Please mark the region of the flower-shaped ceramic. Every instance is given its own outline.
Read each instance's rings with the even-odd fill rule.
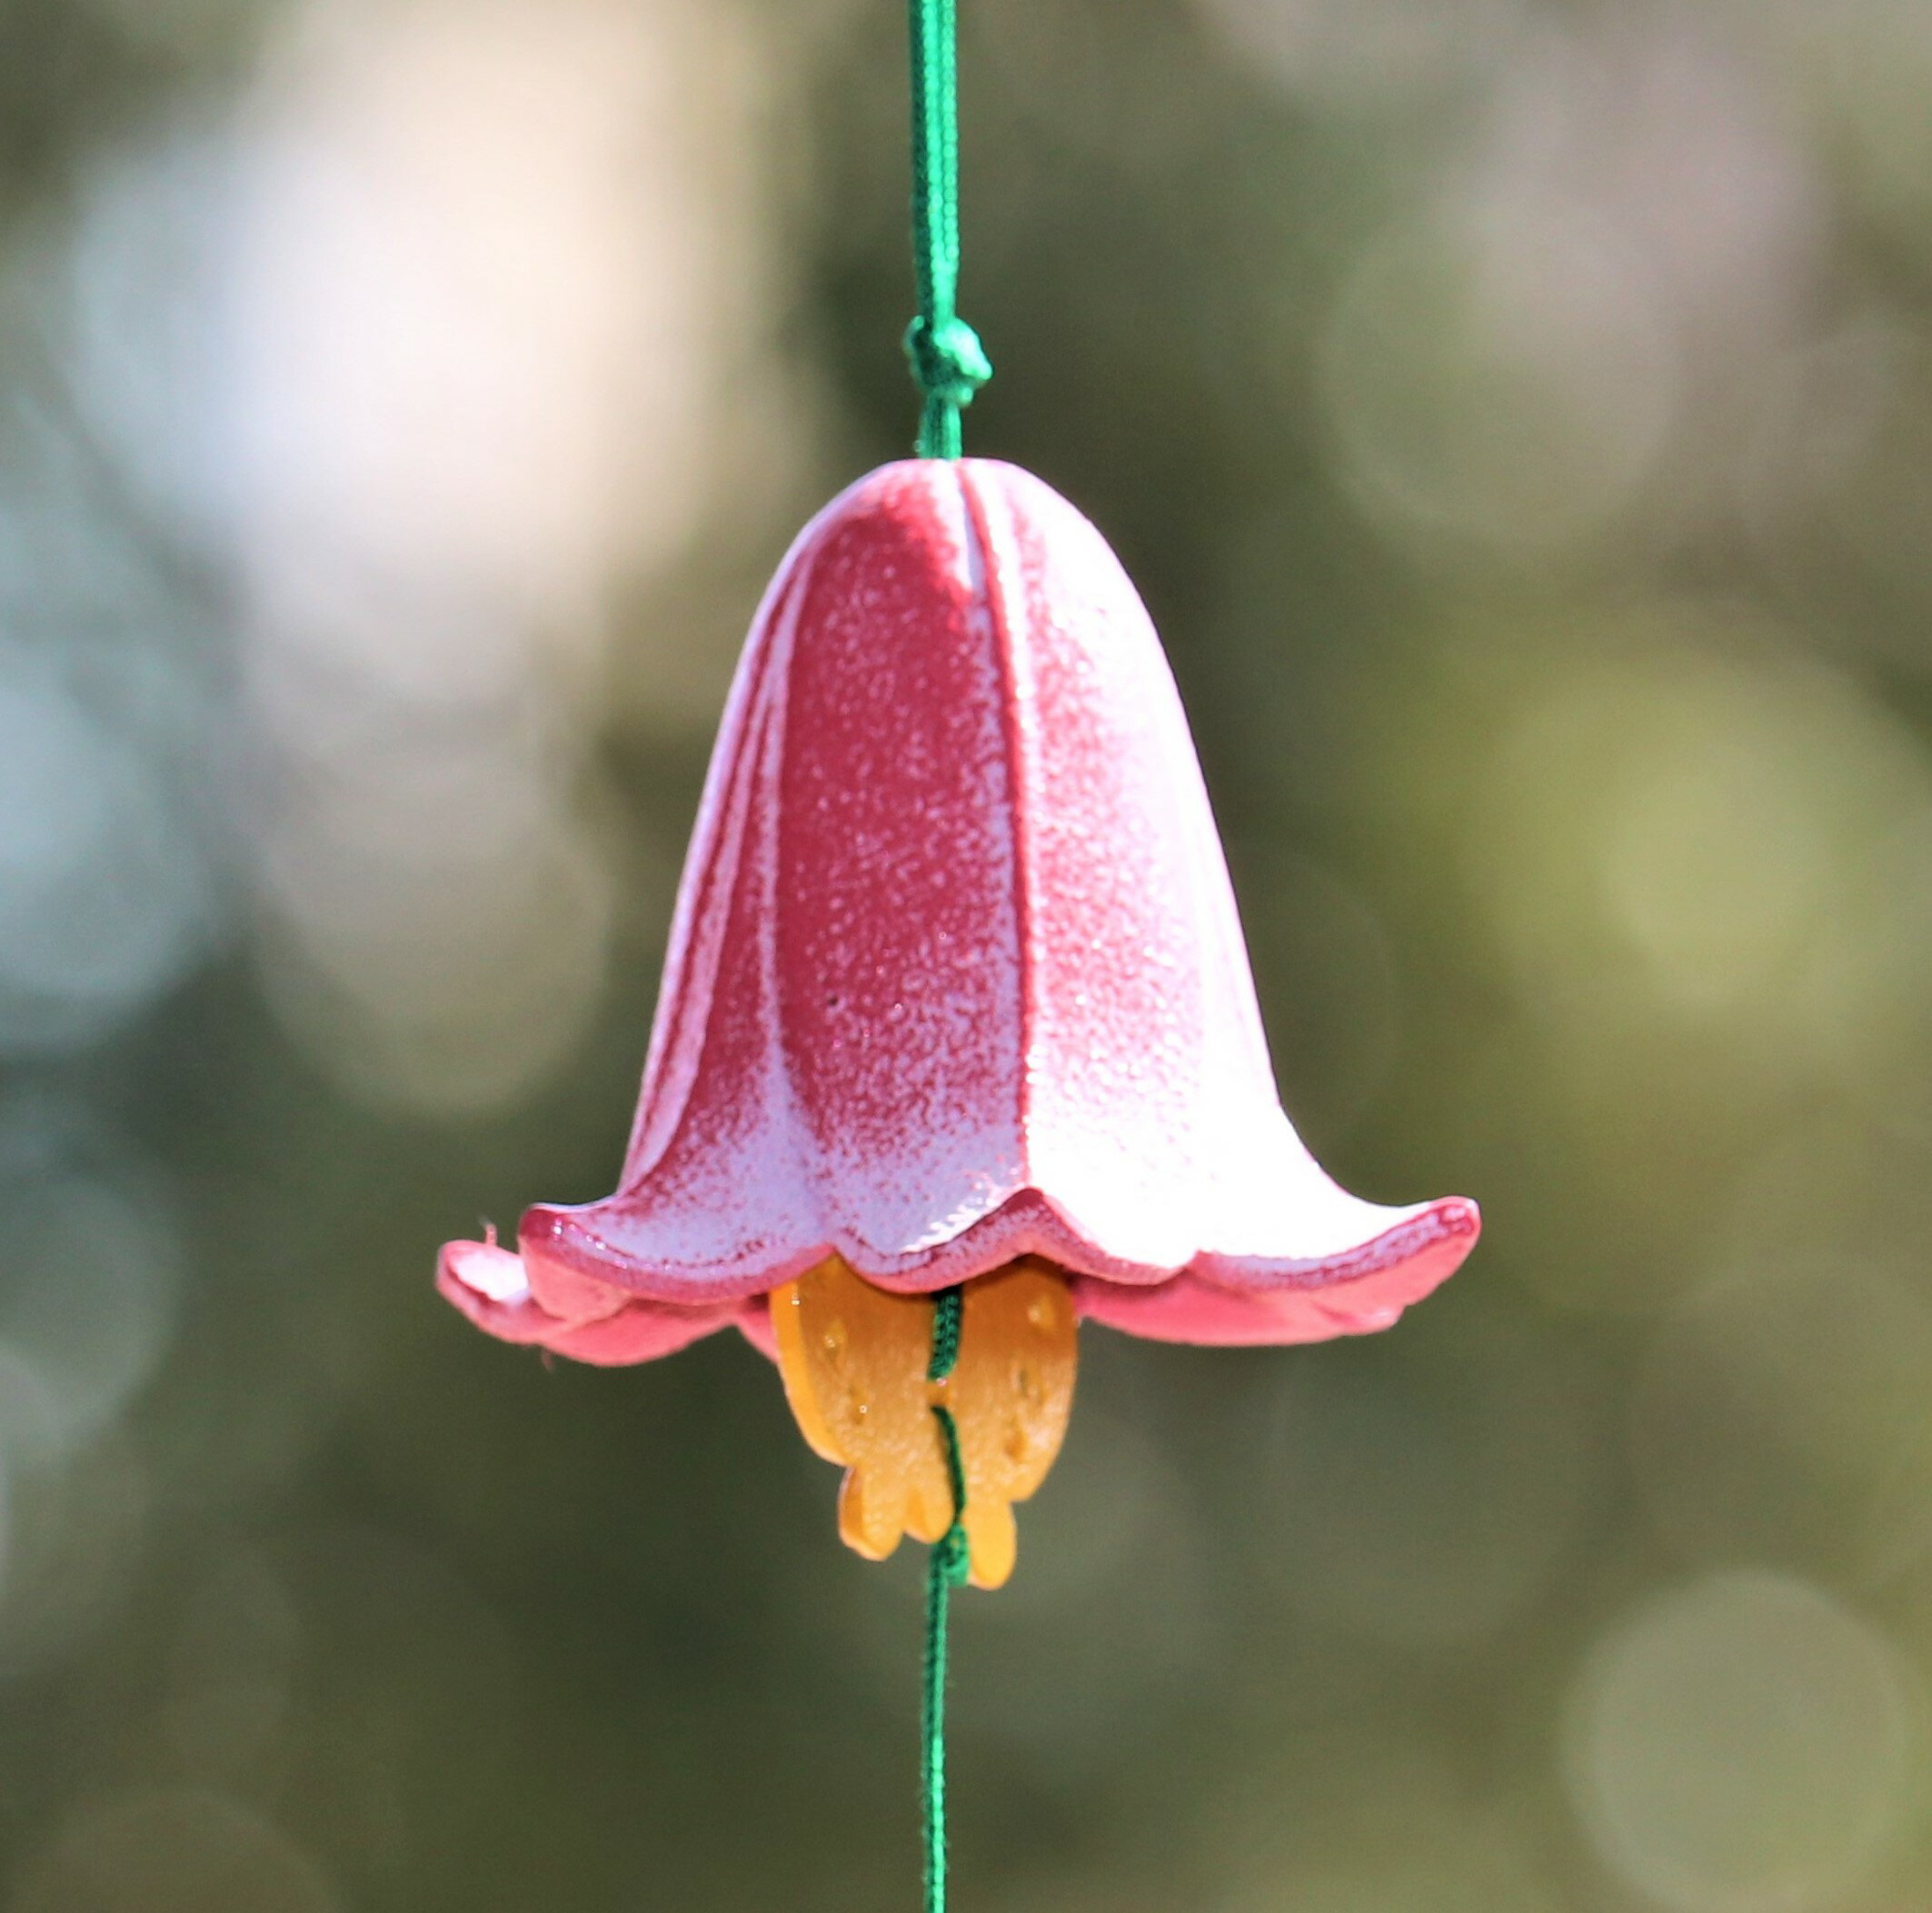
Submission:
[[[484,1330],[595,1363],[639,1362],[732,1325],[772,1354],[772,1293],[833,1263],[888,1294],[930,1294],[1031,1259],[1065,1277],[1079,1316],[1141,1336],[1200,1343],[1291,1343],[1383,1329],[1456,1270],[1478,1235],[1477,1210],[1460,1198],[1387,1209],[1344,1193],[1314,1163],[1280,1106],[1227,871],[1182,710],[1148,613],[1096,529],[1044,483],[1003,463],[931,460],[891,463],[851,485],[802,532],[766,595],[741,660],[684,872],[635,1123],[617,1193],[596,1203],[529,1210],[513,1251],[485,1240],[443,1249],[441,1290]]]

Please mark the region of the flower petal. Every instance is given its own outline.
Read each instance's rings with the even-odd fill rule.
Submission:
[[[1147,1339],[1210,1345],[1290,1344],[1378,1331],[1392,1325],[1406,1307],[1426,1296],[1455,1271],[1474,1244],[1480,1226],[1473,1203],[1455,1200],[1437,1204],[1382,1240],[1389,1259],[1373,1267],[1373,1242],[1359,1253],[1369,1265],[1359,1273],[1339,1272],[1324,1281],[1316,1270],[1294,1285],[1279,1277],[1260,1280],[1222,1265],[1213,1275],[1199,1269],[1151,1288],[1134,1288],[1085,1278],[1076,1285],[1076,1300],[1083,1318]]]
[[[583,1297],[594,1310],[574,1320],[551,1312],[534,1291],[523,1259],[493,1244],[460,1241],[444,1245],[438,1271],[438,1290],[480,1328],[503,1341],[536,1346],[594,1365],[626,1365],[672,1353],[702,1337],[731,1326],[744,1326],[745,1306],[730,1301],[687,1307],[634,1299],[603,1285],[584,1285]],[[746,1328],[747,1338],[762,1347],[755,1330]],[[603,1291],[594,1298],[588,1291],[593,1286]]]
[[[1458,1201],[1383,1209],[1340,1191],[1307,1152],[1280,1108],[1225,862],[1182,708],[1146,609],[1100,533],[1063,498],[1014,466],[966,460],[900,462],[869,474],[823,510],[795,543],[752,624],[721,731],[682,882],[636,1120],[617,1193],[585,1206],[532,1208],[518,1231],[533,1306],[569,1330],[573,1348],[672,1347],[699,1312],[716,1326],[834,1254],[881,1289],[931,1291],[1037,1255],[1080,1280],[1088,1314],[1150,1334],[1214,1340],[1294,1340],[1379,1326],[1448,1274],[1476,1240],[1474,1206]],[[563,1334],[491,1300],[507,1330],[561,1348]],[[672,1311],[647,1330],[632,1312],[646,1302]]]

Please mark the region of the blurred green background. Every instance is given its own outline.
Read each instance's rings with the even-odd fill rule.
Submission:
[[[1380,1340],[1275,1352],[1195,1352],[1089,1332],[1069,1449],[1023,1521],[1015,1583],[959,1604],[954,1732],[956,1902],[963,1913],[1903,1913],[1932,1904],[1932,9],[1919,0],[964,0],[965,311],[1000,369],[967,421],[970,447],[1038,469],[1111,536],[1164,630],[1230,849],[1287,1105],[1334,1174],[1377,1200],[1476,1195],[1489,1234],[1461,1277]],[[595,1373],[486,1342],[431,1293],[438,1242],[612,1186],[643,1050],[672,884],[732,659],[764,577],[808,513],[911,439],[901,8],[881,0],[5,0],[0,32],[0,1904],[14,1913],[407,1913],[767,1907],[859,1913],[915,1903],[919,1562],[851,1558],[768,1365],[732,1336],[643,1370]]]

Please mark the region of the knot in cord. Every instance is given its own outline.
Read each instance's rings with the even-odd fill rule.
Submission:
[[[956,0],[908,0],[911,94],[911,146],[913,255],[919,294],[919,316],[907,331],[905,346],[925,401],[917,449],[921,458],[954,459],[961,454],[961,411],[991,375],[991,366],[977,336],[954,310],[960,265]]]
[[[963,1526],[956,1522],[943,1538],[932,1546],[931,1565],[932,1573],[954,1589],[966,1586],[970,1572],[970,1549]]]
[[[923,316],[915,317],[908,328],[903,344],[918,384],[930,400],[937,400],[957,408],[970,404],[975,394],[992,376],[992,368],[978,335],[967,322],[954,314],[933,324]]]

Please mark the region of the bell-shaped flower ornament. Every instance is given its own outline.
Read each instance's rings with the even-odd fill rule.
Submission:
[[[1456,1270],[1478,1236],[1477,1209],[1460,1198],[1387,1209],[1345,1194],[1314,1163],[1280,1106],[1227,871],[1181,706],[1147,612],[1094,526],[1041,481],[1001,462],[927,458],[884,465],[844,492],[800,536],[762,603],[739,666],[683,875],[637,1116],[617,1193],[602,1202],[528,1211],[514,1251],[488,1241],[443,1249],[441,1290],[483,1330],[593,1363],[639,1362],[732,1325],[776,1360],[806,1439],[850,1469],[840,1508],[845,1539],[876,1558],[905,1533],[938,1541],[961,1506],[973,1580],[998,1586],[1013,1566],[1012,1502],[1033,1491],[1057,1450],[1072,1396],[1077,1319],[1153,1339],[1213,1344],[1293,1343],[1381,1330]],[[936,1292],[963,1290],[942,1361],[932,1354]]]

